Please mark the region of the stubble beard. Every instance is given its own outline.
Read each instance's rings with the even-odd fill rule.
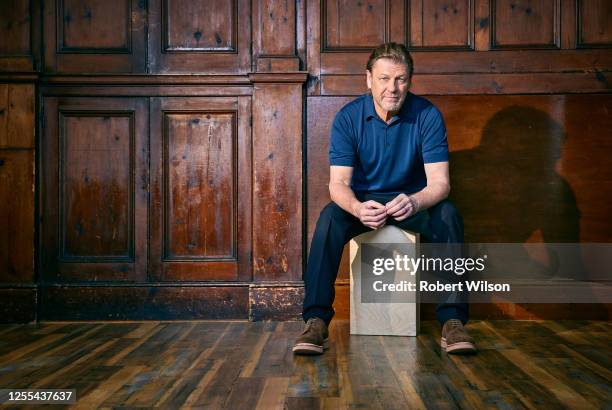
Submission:
[[[394,103],[388,101],[383,98],[381,100],[381,105],[386,111],[391,112],[398,112],[401,108],[405,99],[405,96],[397,98],[401,98]]]

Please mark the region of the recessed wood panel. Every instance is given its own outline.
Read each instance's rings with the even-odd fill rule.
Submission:
[[[22,282],[32,282],[34,277],[34,150],[0,150],[0,273],[0,282],[11,283]]]
[[[608,0],[578,0],[578,47],[612,47],[612,2]]]
[[[146,71],[145,50],[146,44],[147,2],[142,0],[120,0],[116,1],[96,0],[50,0],[44,2],[44,53],[45,71],[55,73],[137,73]]]
[[[491,0],[492,48],[560,48],[560,0]]]
[[[164,24],[162,28],[164,36],[164,50],[169,51],[177,50],[202,51],[235,51],[237,46],[236,42],[237,36],[237,0],[163,0]]]
[[[98,50],[105,50],[109,52],[130,52],[131,18],[131,0],[121,0],[109,2],[97,0],[59,0],[58,7],[58,51],[83,52]]]
[[[38,69],[38,65],[41,39],[40,0],[0,0],[0,71],[17,72],[30,72]]]
[[[149,0],[149,27],[154,27],[154,30],[149,30],[148,52],[150,71],[154,73],[186,72],[191,73],[244,73],[250,70],[250,48],[251,34],[250,15],[251,5],[249,0],[199,0],[195,1],[183,0]]]
[[[470,0],[426,0],[422,2],[422,16],[415,16],[422,19],[422,47],[462,47],[466,48],[470,46],[470,24],[472,12]]]
[[[235,173],[236,119],[234,113],[198,112],[189,113],[166,113],[164,117],[164,136],[166,196],[165,245],[165,260],[177,258],[201,259],[212,258],[235,258],[234,245],[234,235],[236,228],[234,209],[235,183],[236,177]]]
[[[22,0],[3,0],[0,4],[0,56],[23,56],[31,54],[31,26],[30,1]]]
[[[196,97],[178,98],[152,98],[151,103],[151,155],[150,221],[151,227],[150,278],[161,281],[247,280],[251,278],[251,164],[249,112],[251,97],[200,98]]]
[[[133,220],[131,216],[133,209],[133,188],[132,184],[134,147],[133,120],[130,115],[118,115],[111,113],[104,115],[89,113],[66,113],[61,116],[60,143],[63,147],[60,159],[61,171],[61,200],[62,210],[61,237],[62,242],[60,258],[65,259],[88,257],[100,261],[116,258],[129,259],[133,258]]]
[[[142,281],[146,276],[148,173],[148,132],[147,99],[79,98],[62,98],[46,97],[43,102],[45,123],[41,140],[42,178],[41,267],[45,281],[53,283],[104,281]]]
[[[373,48],[385,41],[386,35],[386,0],[326,0],[322,5],[324,12],[323,23],[324,44],[326,49],[351,48]]]

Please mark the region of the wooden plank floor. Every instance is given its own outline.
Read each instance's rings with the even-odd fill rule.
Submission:
[[[289,349],[303,324],[296,322],[204,322],[48,323],[37,325],[0,325],[0,388],[72,388],[77,390],[78,401],[75,408],[189,408],[267,409],[354,408],[377,409],[438,408],[530,408],[534,409],[551,408],[612,408],[612,323],[599,321],[472,321],[469,327],[480,348],[479,355],[466,357],[442,355],[439,346],[439,329],[435,322],[422,322],[422,334],[416,338],[402,337],[349,336],[348,321],[334,321],[331,328],[331,346],[325,355],[316,357],[294,357]]]

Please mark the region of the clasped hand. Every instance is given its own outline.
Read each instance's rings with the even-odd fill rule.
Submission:
[[[401,221],[418,212],[418,202],[413,198],[405,194],[400,194],[392,200],[384,205],[372,200],[370,200],[360,203],[356,210],[357,216],[364,225],[373,229],[379,228],[385,225],[388,217],[392,217],[397,221]]]

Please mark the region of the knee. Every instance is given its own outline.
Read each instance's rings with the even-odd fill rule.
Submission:
[[[330,222],[336,219],[344,217],[345,211],[341,208],[334,202],[330,202],[324,207],[320,213],[318,223],[325,223]]]

